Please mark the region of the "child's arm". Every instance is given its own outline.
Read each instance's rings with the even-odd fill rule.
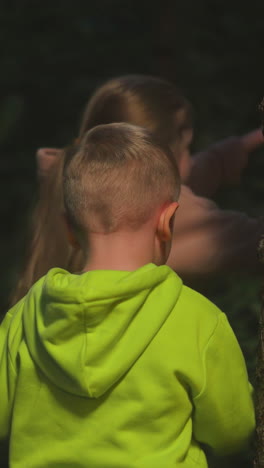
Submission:
[[[8,437],[10,429],[12,410],[17,378],[16,363],[12,354],[11,348],[16,349],[17,345],[20,341],[20,336],[22,327],[21,322],[21,314],[23,306],[23,300],[22,300],[8,312],[0,326],[0,440]]]
[[[193,429],[195,438],[199,441],[208,445],[217,452],[221,454],[233,453],[246,447],[254,431],[255,425],[255,418],[252,394],[252,388],[249,383],[244,358],[233,332],[224,314],[220,314],[216,328],[203,352],[204,382],[202,390],[193,400],[194,406]]]
[[[264,219],[249,218],[246,214],[238,212],[219,209],[214,202],[205,198],[197,197],[187,186],[182,186],[178,210],[175,216],[175,220],[172,247],[167,264],[186,280],[211,274],[244,270],[249,271],[256,271],[260,268],[257,255],[258,244],[261,236],[264,232]]]
[[[193,156],[192,163],[189,173],[184,183],[192,188],[196,194],[204,196],[212,196],[223,185],[239,184],[242,172],[247,165],[250,154],[264,143],[264,138],[261,130],[257,129],[240,137],[232,137],[224,140],[209,147],[208,150],[203,151]]]

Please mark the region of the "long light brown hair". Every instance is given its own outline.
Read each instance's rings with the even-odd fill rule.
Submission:
[[[16,284],[11,296],[10,304],[11,306],[23,297],[34,283],[41,277],[47,273],[50,268],[55,267],[67,268],[71,271],[76,271],[81,265],[81,253],[71,247],[68,241],[63,217],[62,176],[65,155],[65,151],[61,151],[59,156],[54,163],[49,171],[48,175],[40,181],[38,200],[31,216],[29,233],[28,246],[24,259],[22,268]]]
[[[80,127],[79,138],[80,140],[88,130],[97,125],[118,122],[126,122],[144,127],[156,134],[160,141],[172,147],[176,155],[180,153],[179,148],[183,131],[192,127],[192,108],[188,101],[184,98],[175,85],[165,80],[150,76],[138,75],[129,75],[110,80],[98,88],[87,104]],[[82,255],[80,250],[73,250],[67,240],[66,231],[62,217],[62,172],[65,157],[70,157],[71,151],[62,151],[45,180],[41,183],[39,201],[33,213],[30,230],[32,234],[24,264],[11,299],[12,305],[25,295],[34,282],[46,273],[51,268],[55,266],[65,268],[72,272],[80,270],[82,266]]]
[[[97,125],[118,122],[125,122],[144,127],[154,133],[163,143],[172,147],[177,155],[177,145],[180,145],[183,131],[192,128],[192,109],[191,105],[174,84],[162,79],[150,76],[140,75],[129,75],[110,80],[100,87],[97,90],[89,100],[85,110],[80,128],[79,138],[81,139],[87,130]]]

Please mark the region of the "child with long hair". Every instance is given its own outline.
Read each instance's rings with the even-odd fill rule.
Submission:
[[[79,139],[82,139],[85,132],[96,125],[115,122],[127,122],[142,126],[152,131],[173,150],[180,172],[181,178],[184,183],[181,190],[180,205],[171,252],[168,263],[184,280],[190,283],[195,279],[216,273],[245,269],[254,271],[258,267],[257,248],[259,239],[264,230],[264,220],[251,218],[240,212],[221,210],[212,200],[195,194],[212,196],[220,186],[228,183],[237,182],[246,163],[250,152],[264,142],[260,129],[242,137],[228,139],[191,159],[189,152],[189,147],[192,137],[192,107],[172,83],[151,76],[131,75],[109,80],[97,90],[88,102],[80,128]],[[73,271],[82,267],[82,254],[76,246],[74,250],[68,245],[61,213],[63,209],[60,195],[61,187],[61,169],[66,152],[49,148],[38,151],[38,160],[42,187],[39,204],[36,209],[32,229],[32,239],[24,269],[13,296],[12,303],[16,302],[31,286],[36,280],[54,266],[66,267]]]

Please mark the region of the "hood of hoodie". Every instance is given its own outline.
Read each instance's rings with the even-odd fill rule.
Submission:
[[[76,395],[96,398],[102,395],[114,385],[136,362],[158,332],[176,305],[182,286],[181,279],[167,266],[157,267],[151,263],[133,272],[101,270],[88,272],[79,275],[57,268],[53,269],[31,289],[25,300],[23,318],[25,340],[31,357],[37,366],[53,384],[66,391]]]

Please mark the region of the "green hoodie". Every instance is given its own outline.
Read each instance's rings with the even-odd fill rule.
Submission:
[[[207,462],[199,442],[206,443],[218,452],[226,453],[238,450],[246,444],[254,428],[254,412],[244,359],[225,315],[204,297],[183,285],[179,277],[168,267],[149,264],[133,272],[111,271],[93,271],[79,275],[71,274],[61,269],[53,269],[33,286],[28,295],[8,312],[0,328],[0,438],[10,438],[10,468],[78,467],[101,468],[138,468],[207,467]]]

